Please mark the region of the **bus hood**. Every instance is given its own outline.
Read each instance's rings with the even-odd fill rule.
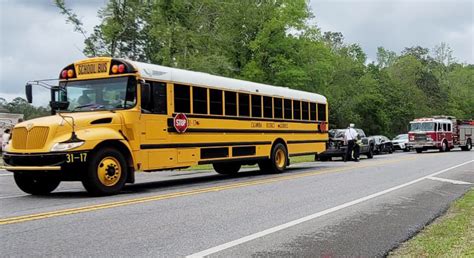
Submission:
[[[74,130],[78,138],[85,141],[92,141],[91,144],[96,141],[104,139],[104,130],[114,132],[119,135],[119,132],[122,128],[122,119],[121,114],[108,111],[100,111],[96,112],[64,113],[60,115],[49,116],[33,119],[17,124],[12,131],[12,135],[7,152],[33,153],[40,152],[49,152],[54,144],[66,141],[70,139],[72,134],[72,126],[74,123]]]

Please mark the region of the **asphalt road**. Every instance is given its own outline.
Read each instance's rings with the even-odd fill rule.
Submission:
[[[410,237],[445,211],[451,202],[473,187],[474,179],[474,152],[451,151],[447,153],[401,153],[377,156],[372,160],[363,159],[359,162],[321,162],[294,164],[283,174],[263,174],[251,169],[232,177],[218,175],[210,171],[161,172],[137,175],[137,183],[126,187],[123,195],[89,198],[79,182],[65,182],[49,196],[38,197],[26,195],[16,188],[10,173],[0,170],[0,252],[2,256],[154,256],[177,257],[207,255],[225,257],[260,256],[382,256]]]

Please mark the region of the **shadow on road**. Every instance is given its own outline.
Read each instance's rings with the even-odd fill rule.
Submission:
[[[199,186],[200,184],[204,184],[209,187],[224,183],[234,183],[250,179],[270,178],[280,174],[263,173],[258,170],[258,168],[254,168],[254,169],[241,172],[235,175],[222,175],[218,174],[206,175],[184,178],[179,178],[167,179],[156,181],[131,184],[126,185],[120,194],[116,196],[121,196],[140,193],[154,192],[159,193],[168,190],[175,190],[178,188],[185,186]],[[22,198],[46,199],[69,198],[73,199],[88,198],[105,198],[103,197],[92,197],[83,189],[77,189],[77,191],[66,190],[62,192],[60,188],[59,191],[43,196],[25,196]],[[283,174],[298,173],[296,172],[307,170],[309,167],[289,167]],[[194,173],[188,173],[182,176],[188,176],[194,174],[204,173],[202,172],[198,172]],[[322,167],[320,166],[315,165],[312,169],[317,169]],[[178,174],[170,176],[175,176],[179,175],[179,172],[175,172]]]

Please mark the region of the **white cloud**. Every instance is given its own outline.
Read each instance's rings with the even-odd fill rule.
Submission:
[[[26,81],[51,78],[57,78],[61,69],[75,60],[85,58],[82,53],[84,37],[73,31],[73,27],[65,22],[65,17],[61,15],[52,2],[38,1],[1,1],[0,7],[0,96],[9,100],[18,96],[24,97],[24,86]],[[72,6],[84,23],[86,30],[92,31],[93,26],[99,22],[97,11],[104,1],[95,1],[98,5],[88,4]],[[38,88],[34,91],[38,93],[33,104],[44,105],[48,103],[49,96],[46,90]]]
[[[431,49],[442,42],[448,43],[454,50],[454,56],[461,62],[474,63],[473,49],[474,31],[473,14],[474,2],[466,0],[442,0],[394,1],[372,1],[368,0],[362,1],[337,0],[327,1],[312,0],[310,4],[315,16],[318,26],[324,31],[338,31],[343,33],[347,43],[359,43],[371,59],[375,59],[377,46],[381,46],[399,53],[406,47],[418,45]]]

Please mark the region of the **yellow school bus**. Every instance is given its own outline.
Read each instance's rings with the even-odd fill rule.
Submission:
[[[25,121],[15,126],[3,156],[5,169],[14,173],[14,178],[19,188],[30,194],[48,194],[56,188],[61,181],[81,181],[88,192],[97,196],[118,193],[126,183],[134,183],[135,171],[147,172],[183,168],[200,164],[212,164],[217,173],[224,174],[236,174],[242,165],[258,164],[261,170],[275,173],[282,172],[289,164],[289,156],[316,154],[324,151],[328,137],[327,133],[328,111],[326,98],[318,94],[217,76],[209,74],[114,58],[98,57],[78,61],[61,70],[58,85],[51,88],[51,105],[55,115]],[[27,97],[31,102],[31,85],[26,85]]]

